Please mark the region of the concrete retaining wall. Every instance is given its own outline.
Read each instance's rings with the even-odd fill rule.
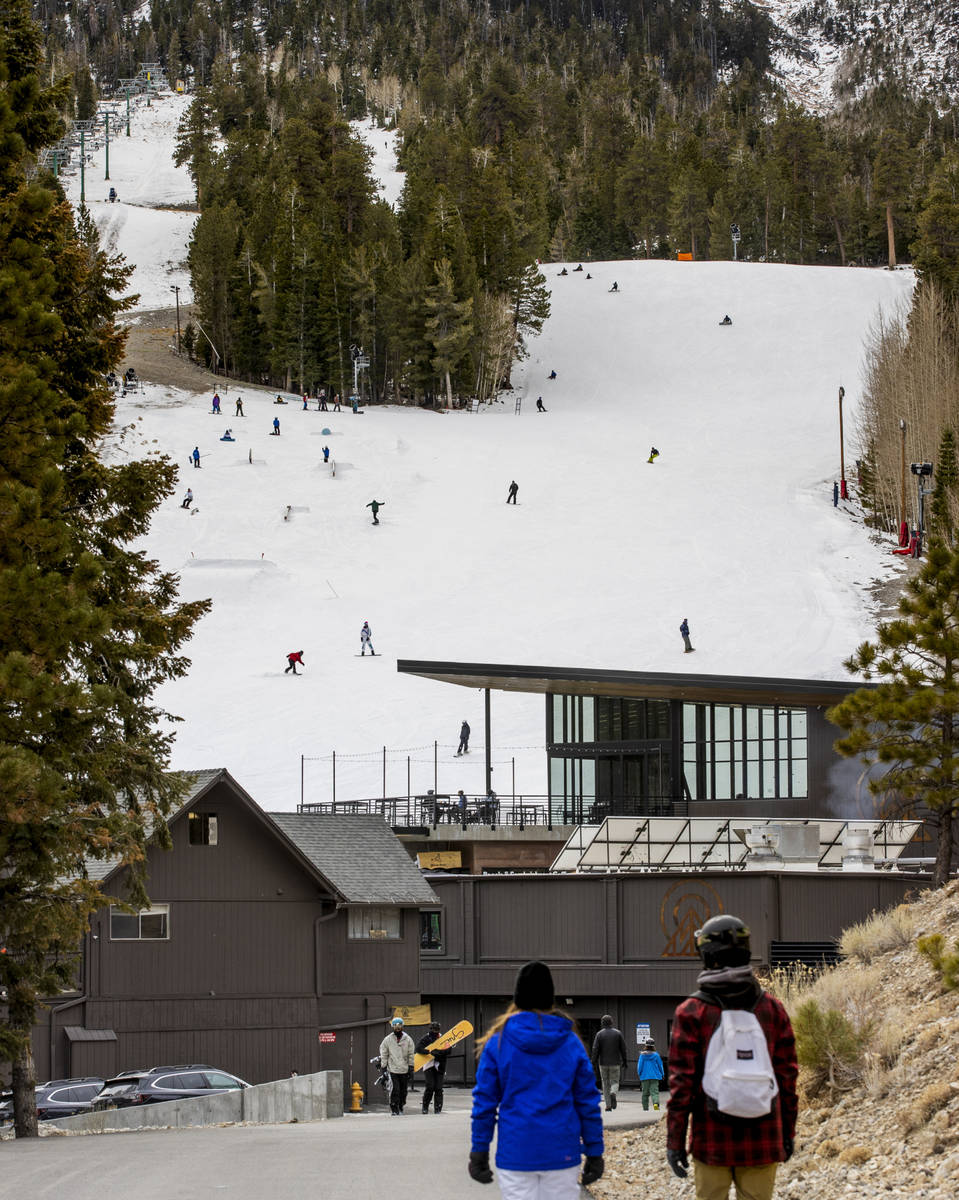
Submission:
[[[325,1071],[254,1086],[250,1088],[182,1100],[89,1113],[41,1123],[41,1128],[78,1132],[101,1132],[150,1128],[191,1127],[243,1122],[252,1123],[282,1123],[322,1120],[343,1116],[343,1075],[341,1071]]]

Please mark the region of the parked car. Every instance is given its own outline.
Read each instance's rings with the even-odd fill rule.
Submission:
[[[93,1104],[94,1111],[182,1099],[247,1088],[249,1084],[235,1075],[204,1064],[188,1064],[176,1066],[164,1066],[145,1070],[124,1072],[106,1081]]]
[[[38,1120],[46,1120],[74,1115],[90,1111],[94,1100],[104,1085],[102,1077],[78,1077],[49,1081],[36,1087],[36,1103]],[[13,1122],[13,1092],[4,1092],[0,1097],[0,1125]]]

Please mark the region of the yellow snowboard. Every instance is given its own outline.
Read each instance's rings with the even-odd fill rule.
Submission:
[[[443,1034],[428,1046],[427,1050],[431,1051],[435,1049],[444,1050],[450,1049],[473,1032],[473,1025],[465,1020],[460,1022],[447,1032]],[[414,1061],[414,1070],[418,1071],[427,1066],[435,1060],[429,1052],[416,1053]]]

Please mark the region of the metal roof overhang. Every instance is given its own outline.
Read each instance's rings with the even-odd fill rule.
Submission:
[[[811,680],[734,676],[593,670],[536,666],[480,664],[398,659],[397,672],[473,688],[530,693],[608,696],[634,698],[757,704],[763,705],[832,706],[860,687],[870,685],[855,681]]]

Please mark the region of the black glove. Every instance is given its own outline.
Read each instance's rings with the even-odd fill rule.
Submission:
[[[473,1180],[482,1184],[489,1184],[493,1182],[493,1174],[489,1165],[489,1152],[470,1152],[468,1171],[470,1176]]]
[[[584,1187],[599,1180],[604,1175],[604,1159],[602,1155],[599,1156],[586,1156],[582,1178],[580,1182]]]
[[[689,1164],[686,1150],[671,1150],[667,1149],[667,1161],[670,1168],[676,1176],[684,1180],[687,1176]]]
[[[785,1161],[789,1161],[793,1154],[794,1150],[794,1143],[793,1139],[785,1135],[783,1137],[783,1146],[785,1157]]]

